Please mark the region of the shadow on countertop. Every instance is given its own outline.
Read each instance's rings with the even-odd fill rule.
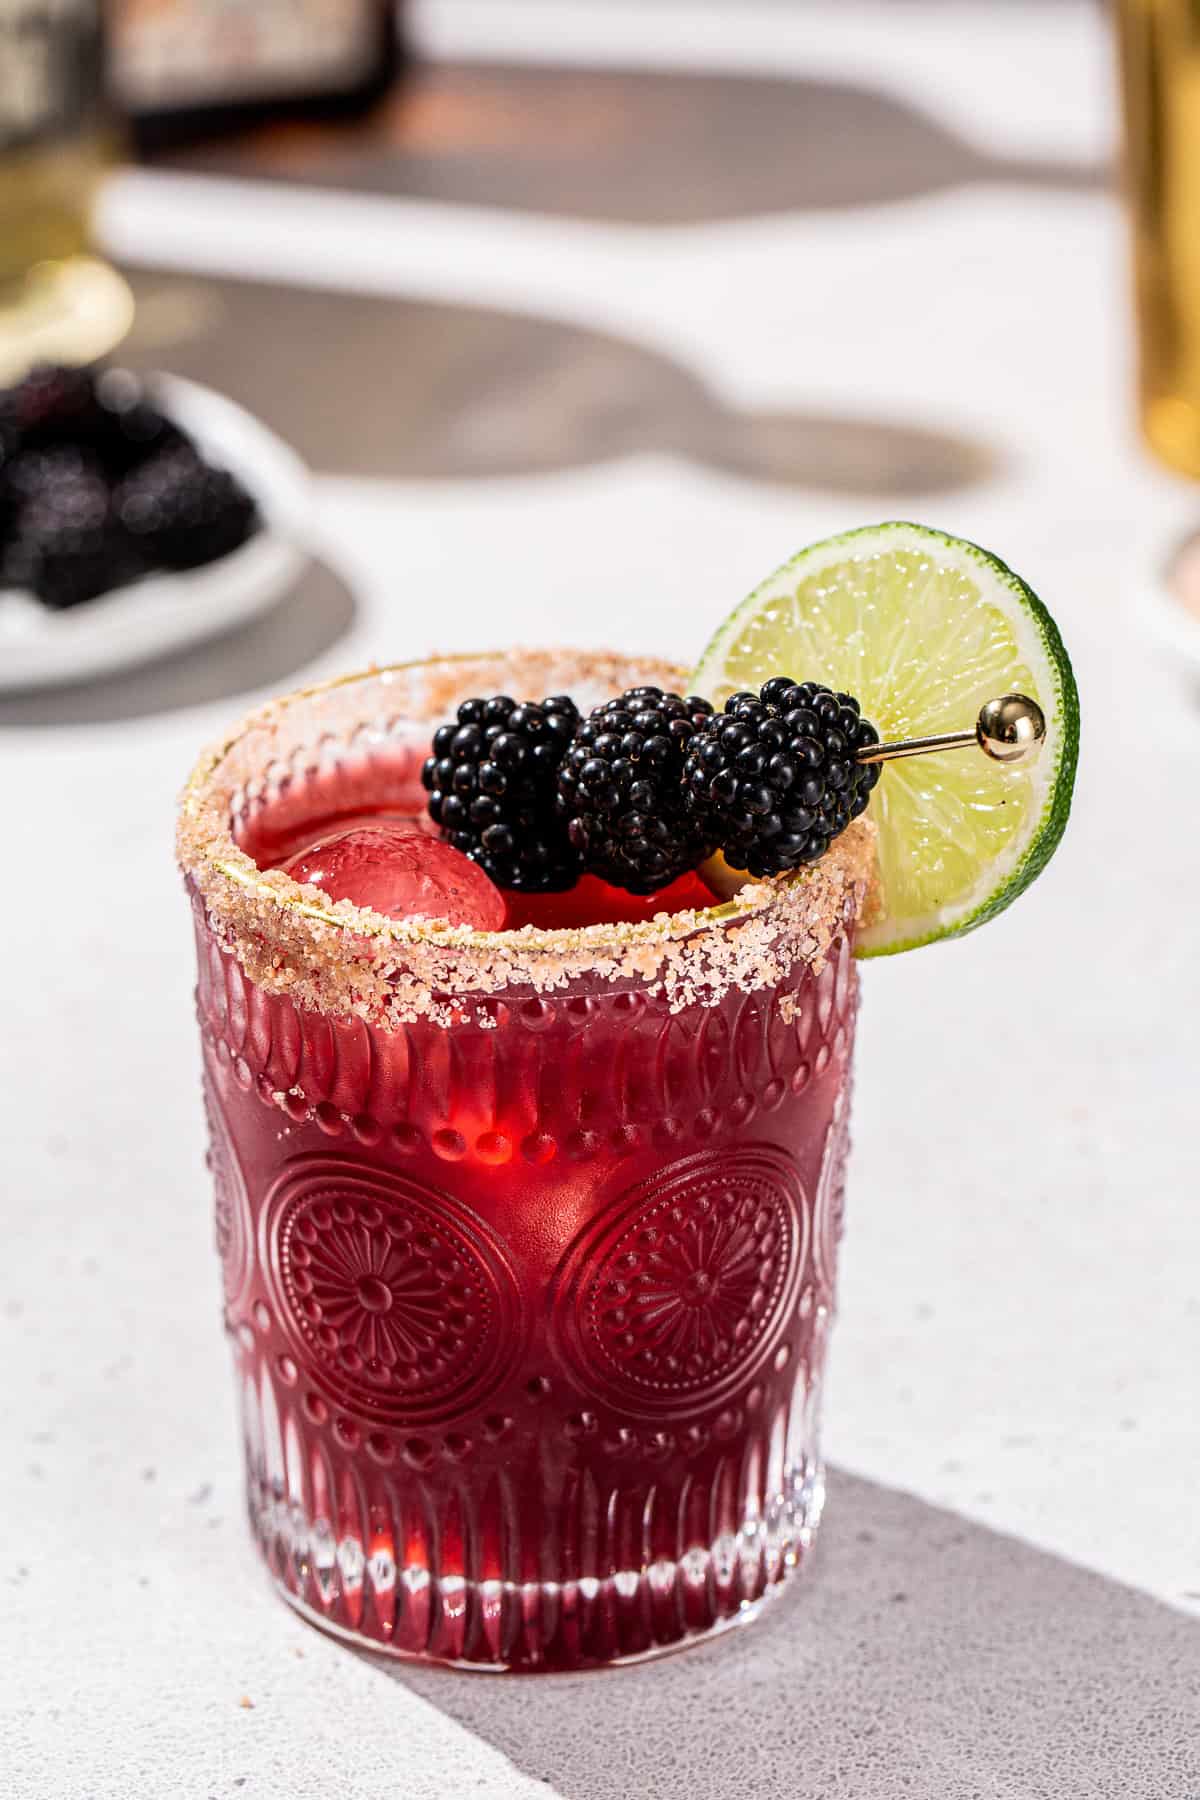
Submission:
[[[901,1493],[836,1472],[816,1564],[795,1590],[747,1630],[659,1662],[599,1675],[491,1679],[375,1662],[376,1667],[498,1749],[561,1800],[729,1800],[747,1794],[758,1800],[1195,1800],[1200,1793],[1200,1624],[1126,1587]]]
[[[632,340],[543,317],[480,306],[355,294],[240,280],[169,276],[134,273],[138,323],[120,359],[146,372],[160,366],[226,391],[292,444],[315,471],[358,477],[448,481],[556,474],[639,454],[667,454],[739,478],[850,496],[924,496],[967,488],[997,475],[1005,458],[997,448],[935,423],[805,408],[740,410],[727,404],[684,362]],[[333,346],[328,356],[313,357],[313,346]]]
[[[1091,192],[1108,185],[1108,170],[1097,162],[990,156],[915,103],[871,85],[742,73],[448,61],[414,63],[378,108],[357,125],[284,120],[248,131],[233,140],[197,144],[151,157],[157,165],[396,196],[641,226],[694,225],[767,214],[882,205],[969,184],[995,183]],[[1030,54],[1036,56],[1036,28],[1031,28]]]
[[[259,690],[291,687],[295,673],[309,666],[349,632],[357,610],[352,592],[331,569],[317,561],[309,565],[294,588],[264,615],[244,627],[155,662],[61,688],[0,695],[0,729],[40,727],[52,728],[109,723],[144,718],[250,694]]]

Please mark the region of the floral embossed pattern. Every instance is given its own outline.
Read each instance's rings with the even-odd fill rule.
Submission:
[[[271,1278],[279,1291],[282,1318],[309,1369],[340,1405],[368,1417],[400,1424],[450,1415],[482,1398],[499,1376],[517,1341],[515,1288],[501,1248],[459,1202],[405,1178],[356,1164],[317,1158],[283,1180],[271,1198],[268,1234]]]
[[[638,1409],[661,1412],[718,1399],[756,1363],[786,1317],[807,1252],[807,1210],[794,1167],[782,1152],[765,1147],[691,1157],[640,1186],[590,1227],[567,1257],[565,1280],[572,1296],[567,1348],[584,1380],[600,1375]]]

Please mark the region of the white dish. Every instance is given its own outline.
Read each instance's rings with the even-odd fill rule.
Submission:
[[[303,544],[309,516],[309,479],[300,457],[268,428],[229,399],[180,377],[157,375],[146,383],[157,406],[193,438],[204,455],[238,475],[257,501],[263,523],[247,543],[217,561],[186,573],[153,574],[63,612],[50,611],[24,590],[0,589],[0,692],[70,684],[154,659],[246,623],[275,604],[294,582],[309,557]]]

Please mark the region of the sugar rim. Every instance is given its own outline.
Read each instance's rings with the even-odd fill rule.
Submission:
[[[367,682],[387,683],[404,675],[492,664],[503,667],[573,665],[576,682],[600,679],[615,692],[635,678],[652,679],[687,692],[688,672],[663,660],[598,651],[541,648],[446,654],[374,666],[292,691],[249,712],[229,735],[200,755],[181,797],[176,845],[179,865],[200,892],[212,922],[254,979],[329,1009],[331,962],[345,959],[345,1008],[367,1015],[396,1010],[378,994],[372,1006],[362,988],[364,973],[394,951],[404,972],[445,992],[494,992],[507,985],[562,986],[570,975],[585,975],[591,963],[610,981],[623,973],[653,980],[650,957],[720,930],[752,924],[789,935],[801,928],[793,954],[820,963],[833,933],[848,919],[861,917],[874,882],[874,828],[863,819],[850,826],[819,861],[784,877],[746,884],[734,898],[702,908],[660,913],[647,920],[489,931],[421,919],[396,920],[346,900],[333,903],[278,869],[263,871],[235,842],[230,808],[237,783],[219,780],[224,763],[252,731],[276,729],[292,708]],[[289,944],[317,974],[317,984],[306,994],[304,979],[262,950],[263,905],[273,911]],[[416,968],[429,957],[446,960],[444,986],[430,967]],[[395,981],[395,966],[376,969],[377,980]],[[398,1016],[411,1016],[411,993]],[[418,1002],[416,1013],[437,1009]],[[485,980],[489,964],[499,970]]]

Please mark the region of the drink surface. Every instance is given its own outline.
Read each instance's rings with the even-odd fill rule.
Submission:
[[[424,1018],[388,1031],[302,1009],[255,986],[217,942],[198,904],[199,1004],[225,1300],[242,1393],[253,1526],[280,1587],[319,1620],[384,1648],[482,1666],[569,1667],[644,1654],[737,1618],[802,1559],[820,1508],[817,1408],[835,1285],[856,980],[844,932],[820,971],[799,962],[783,987],[673,1009],[644,983],[575,978],[564,992],[508,991],[449,1029]],[[261,867],[279,864],[331,828],[418,816],[417,757],[392,753],[367,765],[334,764],[258,811],[243,843]]]

